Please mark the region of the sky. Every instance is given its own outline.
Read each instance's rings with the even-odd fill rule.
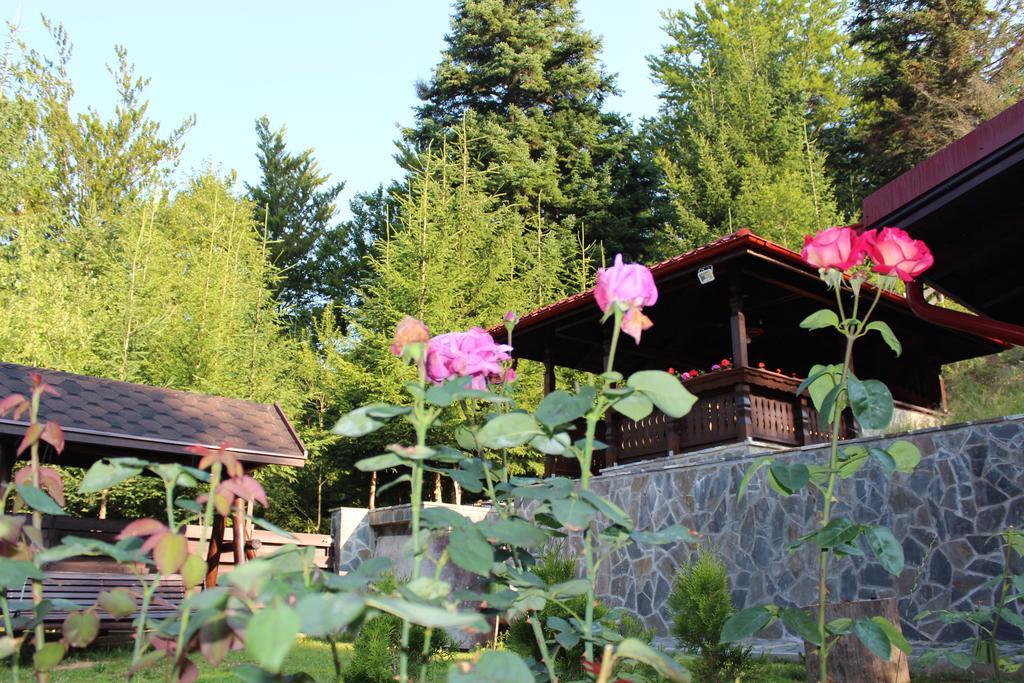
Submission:
[[[38,49],[50,50],[52,44],[41,24],[40,13],[64,25],[75,47],[69,71],[77,92],[72,106],[110,112],[116,93],[105,65],[114,62],[114,45],[124,45],[139,74],[149,77],[149,113],[167,132],[194,113],[198,121],[186,136],[180,174],[211,166],[220,172],[237,171],[240,181],[258,182],[254,120],[265,113],[274,127],[285,125],[289,150],[312,148],[322,168],[346,185],[339,204],[339,218],[348,217],[348,201],[355,192],[371,190],[399,175],[392,157],[400,126],[412,124],[417,80],[428,80],[444,46],[452,5],[445,0],[293,0],[286,2],[219,0],[163,2],[112,0],[2,0],[2,18],[18,23],[21,40]],[[603,38],[602,60],[623,93],[609,101],[607,109],[628,115],[633,121],[656,113],[658,88],[650,81],[646,58],[666,42],[660,10],[689,8],[693,0],[577,0],[583,26]]]

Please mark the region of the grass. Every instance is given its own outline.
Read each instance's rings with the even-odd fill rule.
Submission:
[[[949,422],[961,422],[1024,413],[1024,384],[1021,379],[1024,368],[1024,348],[1014,348],[998,354],[945,366],[942,373],[946,386],[949,408]]]
[[[53,671],[50,679],[51,683],[94,683],[101,681],[126,679],[132,651],[126,646],[104,648],[94,647],[84,651],[71,651],[59,667]],[[299,641],[286,660],[283,670],[285,674],[305,672],[317,681],[334,681],[335,673],[330,646],[324,641],[304,638]],[[231,652],[219,667],[212,667],[198,653],[192,657],[199,667],[201,681],[236,681],[240,680],[230,671],[235,666],[254,663],[244,650]],[[428,668],[427,681],[445,681],[450,662],[467,656],[460,653],[442,653]],[[164,681],[164,671],[162,666],[137,673],[132,681]],[[344,666],[344,660],[353,655],[351,643],[338,644]],[[1,666],[0,671],[0,681],[11,680],[10,666]],[[31,662],[22,664],[22,680],[30,680]]]

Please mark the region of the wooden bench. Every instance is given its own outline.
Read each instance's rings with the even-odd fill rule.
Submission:
[[[115,618],[101,608],[97,610],[101,625],[101,632],[125,631],[130,630],[142,601],[142,584],[135,574],[116,572],[93,572],[45,571],[43,583],[43,598],[67,600],[79,606],[83,610],[95,605],[100,592],[117,588],[126,588],[132,592],[136,600],[136,613],[129,617]],[[184,584],[179,574],[162,577],[151,599],[147,614],[149,619],[161,619],[172,615],[185,596]],[[7,597],[14,617],[30,618],[32,613],[32,582],[27,582],[20,590],[7,590]],[[47,626],[59,627],[70,610],[66,609],[54,609],[47,613],[43,623]],[[143,575],[148,582],[153,575]]]

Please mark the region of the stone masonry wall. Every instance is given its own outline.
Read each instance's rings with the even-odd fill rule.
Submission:
[[[913,616],[926,609],[971,609],[973,605],[992,605],[992,591],[980,584],[1001,571],[1001,557],[990,535],[1011,525],[1018,527],[1024,522],[1024,415],[1000,419],[846,442],[885,446],[896,437],[911,440],[921,449],[922,461],[913,475],[888,475],[871,463],[851,479],[840,481],[839,497],[847,501],[834,512],[859,523],[888,525],[903,545],[907,564],[899,578],[888,575],[871,557],[835,559],[830,566],[832,601],[899,597],[904,632],[912,641],[957,642],[969,634],[963,626],[913,622]],[[789,555],[785,548],[816,519],[818,502],[803,494],[783,499],[768,488],[763,472],[752,481],[743,501],[736,503],[736,490],[745,471],[754,459],[770,451],[753,443],[679,455],[608,469],[592,480],[592,488],[629,511],[640,529],[658,530],[676,522],[705,534],[728,565],[737,608],[767,603],[794,606],[816,605],[817,554],[812,543]],[[661,637],[667,636],[670,618],[664,609],[674,573],[695,552],[690,545],[635,546],[602,564],[597,589],[608,606],[624,606],[642,617]],[[818,446],[775,452],[776,456],[803,462],[825,462],[828,448]],[[579,553],[579,537],[568,539],[567,552]],[[1020,641],[1020,632],[1010,627],[1002,636]]]

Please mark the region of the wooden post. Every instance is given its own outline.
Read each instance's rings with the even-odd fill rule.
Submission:
[[[246,561],[245,554],[244,508],[245,502],[242,498],[236,498],[234,503],[233,520],[233,545],[234,563],[236,567],[242,565]]]
[[[741,290],[736,284],[730,288],[730,326],[733,366],[737,368],[749,367],[748,342]]]
[[[542,394],[546,396],[556,390],[556,381],[555,366],[551,356],[551,348],[546,346],[543,360],[544,370]],[[546,455],[544,477],[555,476],[556,455]]]
[[[840,639],[828,653],[828,681],[876,681],[880,683],[910,683],[909,665],[906,654],[893,646],[889,661],[880,659],[873,654],[854,635],[847,635]],[[897,631],[902,632],[897,599],[886,598],[826,605],[826,615],[828,620],[846,617],[855,621],[881,616],[893,624]],[[818,681],[819,665],[816,647],[805,642],[805,654],[808,683]],[[813,609],[817,614],[817,605]]]
[[[205,585],[206,588],[216,587],[219,570],[225,527],[225,516],[216,513],[214,516],[207,555],[207,573]]]
[[[14,440],[9,438],[0,438],[0,485],[5,486],[9,484],[13,481],[13,469],[16,459],[16,452]]]

